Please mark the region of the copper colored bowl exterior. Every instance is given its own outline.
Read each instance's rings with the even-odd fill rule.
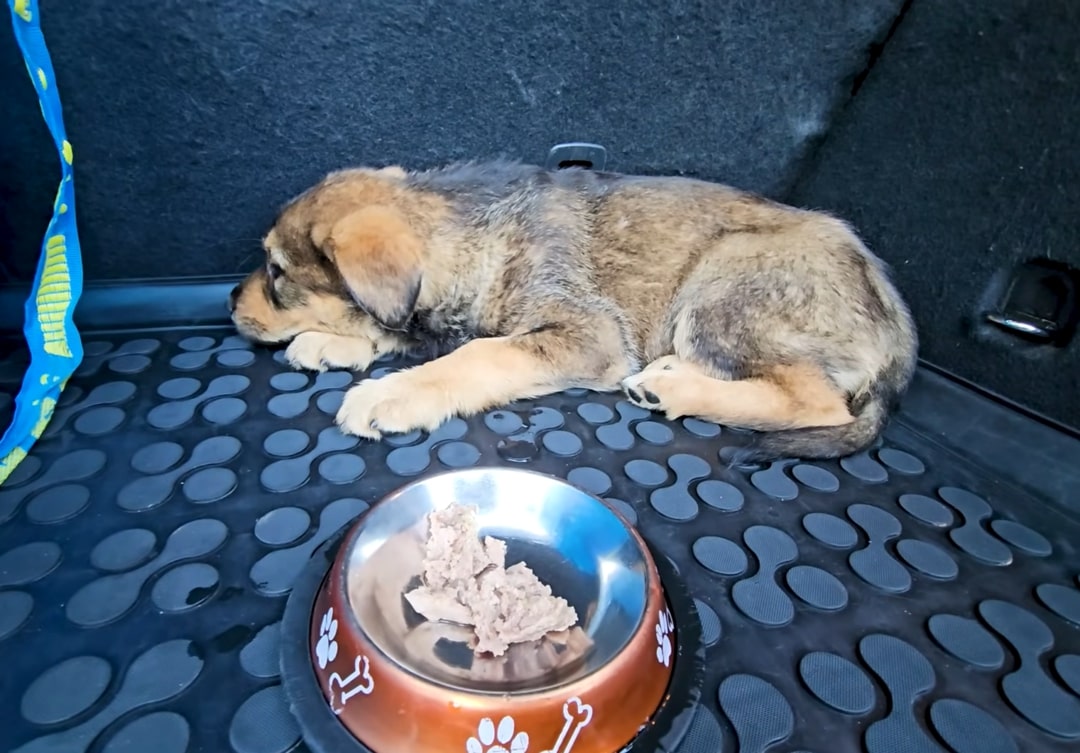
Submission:
[[[387,658],[360,630],[347,602],[345,582],[345,560],[363,518],[347,534],[315,601],[310,630],[310,657],[326,701],[348,730],[374,753],[486,753],[500,749],[514,753],[616,753],[629,743],[654,714],[667,693],[675,655],[675,626],[663,595],[656,567],[636,531],[631,531],[648,558],[648,588],[645,617],[626,646],[611,661],[591,674],[544,692],[511,694],[471,693],[426,681]]]

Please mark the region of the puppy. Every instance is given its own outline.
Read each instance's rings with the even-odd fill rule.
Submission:
[[[623,392],[637,405],[674,418],[690,416],[752,431],[737,461],[761,461],[784,457],[825,458],[848,455],[872,445],[910,381],[916,364],[917,338],[911,316],[882,264],[844,223],[827,215],[789,207],[722,185],[687,178],[630,176],[576,169],[553,171],[499,160],[410,173],[398,167],[336,171],[286,205],[265,238],[266,261],[231,292],[232,319],[243,336],[264,343],[288,343],[287,358],[295,367],[365,369],[379,354],[427,348],[440,355],[414,368],[360,382],[349,390],[335,419],[344,432],[376,439],[383,434],[433,429],[446,420],[574,387]]]

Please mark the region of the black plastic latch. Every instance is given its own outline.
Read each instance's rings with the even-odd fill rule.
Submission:
[[[986,319],[1001,329],[1023,337],[1061,346],[1067,343],[1075,332],[1080,315],[1080,272],[1060,263],[1047,259],[1035,259],[1023,263],[1014,269],[994,310],[986,313]]]
[[[574,167],[601,171],[605,169],[607,158],[606,148],[598,144],[582,142],[571,142],[553,146],[549,152],[546,163],[546,168],[550,170],[563,169]]]

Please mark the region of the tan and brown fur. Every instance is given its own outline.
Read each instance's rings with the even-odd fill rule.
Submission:
[[[344,170],[330,175],[287,205],[264,240],[268,260],[232,292],[233,319],[241,333],[261,342],[288,342],[287,359],[298,368],[366,368],[378,354],[427,347],[443,354],[419,366],[355,385],[346,395],[336,420],[344,431],[374,439],[386,433],[436,428],[443,420],[574,387],[624,391],[633,402],[671,417],[691,416],[758,431],[740,458],[837,457],[863,449],[875,440],[914,372],[917,339],[909,313],[881,263],[843,222],[824,214],[784,206],[726,186],[684,178],[650,178],[575,170],[551,172],[518,163],[489,162],[411,173],[399,168]]]

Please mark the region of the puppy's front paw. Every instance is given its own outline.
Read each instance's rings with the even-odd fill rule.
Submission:
[[[335,420],[344,433],[378,440],[383,434],[406,433],[418,429],[432,431],[450,417],[450,409],[443,391],[417,383],[408,372],[396,372],[377,379],[366,379],[347,391]]]
[[[375,353],[374,344],[369,340],[317,332],[304,332],[296,336],[286,349],[286,360],[295,368],[322,372],[329,368],[355,370],[360,371],[366,369],[374,359]]]

